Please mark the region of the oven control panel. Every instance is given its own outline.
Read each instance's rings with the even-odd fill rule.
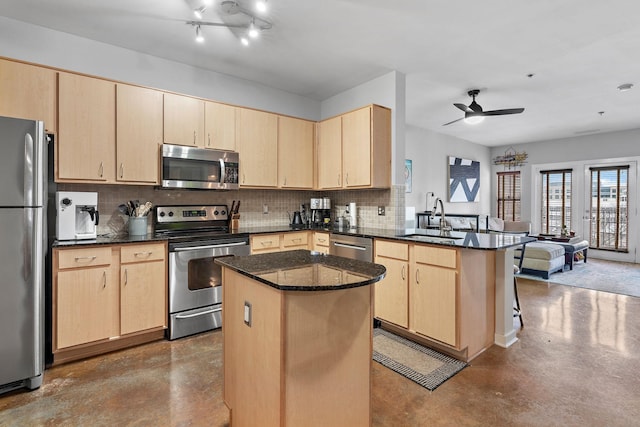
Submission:
[[[229,216],[228,207],[227,205],[213,205],[209,206],[156,206],[156,221],[159,223],[184,222],[213,221],[227,220]]]

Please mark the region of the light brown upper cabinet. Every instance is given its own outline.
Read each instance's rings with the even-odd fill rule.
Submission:
[[[174,144],[199,147],[204,147],[204,101],[199,99],[186,96],[168,93],[164,93],[164,142],[170,144]]]
[[[163,95],[161,91],[123,84],[117,84],[117,118],[116,135],[117,163],[116,180],[123,183],[158,184],[159,180],[158,164],[159,160],[159,149],[163,139]]]
[[[278,174],[277,170],[278,160],[278,116],[274,114],[245,108],[237,108],[237,140],[240,157],[240,187],[268,187],[273,188],[277,187]]]
[[[56,133],[56,72],[46,68],[0,59],[0,115],[5,116],[44,121],[46,132]]]
[[[59,95],[58,100],[58,132],[56,156],[57,169],[56,173],[57,181],[108,182],[115,182],[115,132],[116,96],[115,82],[61,72],[58,76]]]
[[[391,111],[387,108],[376,105],[370,105],[323,121],[319,123],[317,152],[318,189],[348,188],[389,188],[391,184]]]
[[[318,175],[317,182],[319,189],[342,188],[342,117],[338,116],[318,123],[317,154],[317,171]]]
[[[282,116],[278,116],[278,186],[284,188],[313,189],[313,159],[314,131],[315,123],[305,120]]]
[[[236,107],[224,104],[209,101],[205,101],[205,117],[204,119],[205,131],[204,148],[232,151],[236,151]]]
[[[391,110],[374,104],[342,115],[343,186],[347,188],[389,188],[391,183]]]

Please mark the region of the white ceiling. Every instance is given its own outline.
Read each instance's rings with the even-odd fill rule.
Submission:
[[[406,74],[406,123],[488,146],[504,145],[621,130],[640,128],[640,3],[636,0],[485,0],[481,1],[405,0],[268,0],[269,12],[265,16],[274,26],[248,47],[241,46],[235,33],[227,28],[204,27],[205,44],[194,43],[194,30],[184,22],[193,18],[186,0],[1,0],[0,15],[257,82],[320,101],[393,70]],[[476,101],[486,110],[525,107],[524,114],[489,118],[475,127],[461,122],[445,127],[441,125],[463,115],[452,103],[471,103],[466,91],[474,87],[483,90]],[[216,0],[203,19],[209,21],[228,20]],[[617,91],[617,85],[631,82],[637,86],[626,92]],[[251,9],[253,0],[238,0],[244,8]]]

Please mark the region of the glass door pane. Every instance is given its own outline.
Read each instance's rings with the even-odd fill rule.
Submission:
[[[591,168],[591,197],[590,220],[590,248],[623,252],[628,252],[628,177],[629,166],[623,166],[613,167]]]

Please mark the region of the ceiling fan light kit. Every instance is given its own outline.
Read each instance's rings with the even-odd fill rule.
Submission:
[[[484,111],[482,107],[476,102],[476,96],[480,93],[480,89],[473,89],[468,91],[468,95],[472,98],[472,102],[468,106],[458,103],[454,103],[453,105],[465,113],[464,117],[452,121],[442,125],[446,126],[462,120],[469,124],[477,124],[483,121],[485,116],[493,116],[517,114],[524,112],[524,108],[516,108]]]
[[[211,22],[202,20],[204,12],[210,8],[213,0],[185,0],[189,7],[193,12],[197,20],[186,21],[186,24],[190,25],[195,28],[196,34],[196,40],[199,44],[204,42],[204,38],[201,27],[205,26],[222,27],[239,30],[241,34],[237,35],[242,45],[247,46],[250,44],[249,40],[258,38],[262,31],[268,30],[272,28],[272,23],[260,17],[255,15],[250,11],[246,9],[236,0],[225,0],[220,3],[220,8],[222,12],[228,15],[235,15],[239,14],[247,18],[247,23],[232,24],[223,22]],[[266,11],[266,0],[257,2],[255,7],[261,12]]]

